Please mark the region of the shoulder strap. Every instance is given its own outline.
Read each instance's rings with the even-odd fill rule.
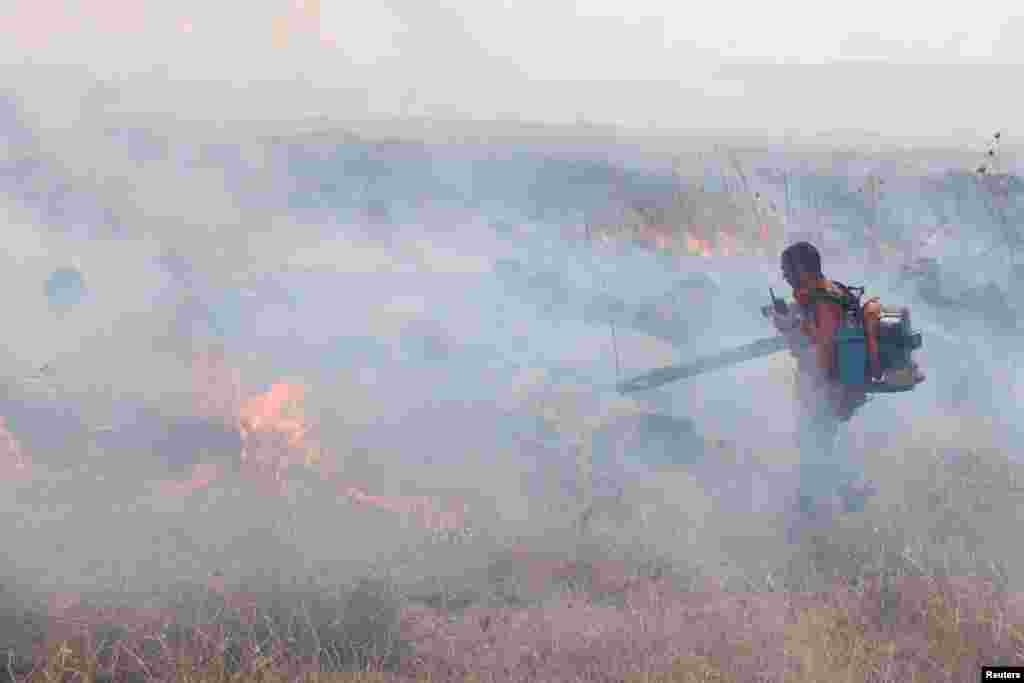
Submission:
[[[814,304],[821,303],[829,303],[845,307],[850,304],[852,297],[847,288],[839,283],[832,283],[837,285],[834,289],[830,288],[819,287],[812,289],[809,293],[810,303]]]
[[[833,284],[847,295],[857,300],[863,297],[866,290],[864,286],[850,286],[838,281],[832,281]]]

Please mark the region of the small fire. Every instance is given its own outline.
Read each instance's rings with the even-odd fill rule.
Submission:
[[[274,17],[271,28],[273,46],[283,48],[288,46],[293,35],[300,33],[315,33],[324,41],[324,36],[321,31],[321,9],[319,0],[294,0],[287,12]]]
[[[305,388],[300,384],[282,381],[274,383],[268,391],[245,397],[242,390],[240,372],[228,362],[224,350],[216,348],[195,354],[192,364],[194,402],[199,415],[222,422],[239,433],[242,447],[238,455],[243,473],[250,477],[265,493],[284,495],[284,473],[291,464],[320,465],[323,459],[319,445],[309,438],[311,427],[304,413]],[[195,465],[188,481],[165,481],[160,488],[169,495],[188,495],[209,485],[224,474],[218,466],[207,463]]]
[[[229,365],[223,349],[214,349],[195,355],[192,368],[195,402],[199,414],[220,421],[237,430],[242,441],[242,449],[239,455],[244,471],[271,491],[283,493],[283,473],[291,464],[320,465],[323,459],[319,445],[309,438],[311,427],[304,413],[305,388],[299,384],[281,381],[274,383],[268,391],[248,397],[243,396],[239,370]],[[194,487],[184,490],[190,493]]]
[[[303,415],[304,387],[295,383],[279,382],[273,384],[268,391],[243,401],[239,413],[238,427],[243,440],[242,461],[248,459],[253,442],[259,433],[270,433],[283,436],[285,449],[302,449],[306,446],[305,439],[309,427]]]
[[[7,480],[16,480],[28,477],[31,471],[31,463],[21,443],[8,428],[5,416],[0,416],[0,479]]]
[[[158,483],[162,493],[169,496],[187,496],[199,490],[204,489],[222,476],[222,470],[218,465],[210,463],[200,463],[193,466],[190,477],[187,481],[168,480]]]
[[[341,484],[338,489],[354,503],[370,505],[379,509],[407,516],[415,521],[423,528],[434,531],[455,531],[465,526],[468,509],[464,503],[457,502],[453,505],[446,506],[438,499],[426,496],[392,496],[370,495],[361,489],[347,485]]]
[[[229,366],[222,350],[196,355],[193,368],[197,406],[204,415],[226,420],[238,429],[242,442],[240,457],[243,472],[255,481],[263,492],[273,495],[284,495],[287,469],[294,464],[319,468],[322,478],[329,481],[337,474],[334,458],[315,440],[310,438],[313,427],[306,417],[304,405],[306,390],[302,384],[282,381],[274,383],[269,390],[241,400],[240,376],[237,370]],[[453,531],[466,527],[467,506],[459,501],[445,501],[425,496],[395,496],[373,495],[361,488],[336,480],[335,486],[339,494],[357,504],[371,506],[408,517],[423,528],[433,531]],[[200,464],[193,467],[189,480],[164,482],[161,490],[170,495],[186,496],[209,485],[223,475],[222,468],[211,464]]]
[[[712,246],[709,241],[698,238],[691,233],[687,233],[686,240],[686,247],[688,252],[692,255],[699,255],[705,258],[710,258],[713,254]]]
[[[763,254],[766,248],[766,243],[771,240],[769,228],[766,224],[762,224],[758,229],[756,234],[745,235],[740,233],[735,226],[725,226],[712,232],[710,238],[705,238],[700,235],[707,234],[699,225],[692,231],[684,233],[682,244],[689,255],[710,258],[714,256],[725,257],[739,256],[747,254]]]

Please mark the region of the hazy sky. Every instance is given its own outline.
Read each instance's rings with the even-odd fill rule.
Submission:
[[[1000,127],[1021,102],[1014,84],[997,82],[1010,71],[986,69],[986,64],[1024,64],[1024,10],[1007,0],[967,3],[864,0],[854,3],[809,1],[684,3],[677,0],[500,2],[492,0],[386,0],[375,3],[345,3],[335,0],[248,0],[148,2],[134,0],[7,0],[0,11],[4,62],[86,64],[99,75],[156,75],[137,83],[121,105],[129,108],[166,109],[216,118],[294,118],[321,111],[333,116],[398,113],[572,121],[578,118],[633,127],[781,129],[871,128],[894,134]],[[856,69],[824,73],[786,66],[768,70],[739,68],[734,63],[818,64],[840,60],[861,63]],[[27,77],[18,87],[36,95],[75,97],[74,85]],[[165,79],[208,83],[203,91],[167,87]],[[889,70],[893,63],[974,66],[950,71],[940,66]]]

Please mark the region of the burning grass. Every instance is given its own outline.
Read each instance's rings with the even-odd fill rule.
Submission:
[[[1012,538],[1021,503],[1013,486],[1018,470],[997,449],[983,448],[987,425],[963,419],[947,434],[923,423],[907,431],[918,436],[878,448],[867,464],[884,484],[867,511],[837,520],[833,529],[775,557],[755,551],[720,564],[699,541],[728,535],[713,506],[701,512],[703,534],[677,536],[672,548],[613,542],[596,523],[588,540],[545,532],[533,540],[474,537],[463,543],[416,548],[402,570],[388,566],[383,578],[331,585],[328,572],[306,582],[246,577],[247,566],[135,597],[79,593],[72,586],[43,597],[33,609],[0,602],[1,643],[9,650],[5,677],[23,682],[218,681],[560,681],[664,683],[708,681],[956,681],[973,679],[979,666],[1024,662],[1024,598],[1019,581],[1022,564],[1013,547],[992,539]],[[326,448],[309,457],[316,429],[303,408],[304,389],[280,382],[246,400],[209,402],[246,435],[247,459],[268,463],[272,472],[288,474],[291,463],[319,469],[325,489],[351,502],[435,531],[465,526],[468,511],[425,496],[377,496],[337,476],[342,469]],[[193,543],[223,542],[221,524],[238,510],[210,495],[230,477],[221,468],[202,462],[170,494],[203,506],[205,537]],[[576,427],[582,433],[598,424],[567,395],[537,393],[526,380],[521,398],[564,428]],[[268,536],[256,536],[258,562],[269,565],[301,545],[268,545]],[[7,432],[5,458],[13,465],[30,462],[15,437]],[[267,519],[282,515],[290,502],[276,494],[263,506]],[[330,509],[334,538],[347,540],[335,498]],[[661,521],[679,528],[678,509]],[[965,437],[974,450],[947,448]],[[250,528],[266,521],[246,511]],[[622,404],[603,418],[636,409]],[[656,528],[660,520],[642,519],[643,529]],[[236,380],[220,384],[235,393]]]
[[[466,529],[468,509],[463,501],[441,499],[431,496],[402,496],[373,493],[343,477],[338,458],[317,439],[318,428],[306,409],[307,388],[301,382],[277,380],[264,392],[247,391],[243,386],[241,372],[230,364],[222,349],[212,348],[195,354],[192,365],[194,405],[198,414],[220,422],[237,431],[242,445],[237,457],[238,468],[261,494],[280,497],[287,495],[290,473],[300,470],[316,471],[322,480],[330,482],[340,500],[348,500],[364,508],[374,508],[398,515],[425,529],[438,534],[460,533]],[[158,483],[158,487],[166,496],[187,496],[206,488],[227,474],[219,464],[202,462],[194,465],[188,480],[168,480]]]

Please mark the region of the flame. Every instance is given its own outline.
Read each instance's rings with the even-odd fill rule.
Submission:
[[[291,5],[286,13],[275,16],[271,24],[272,42],[275,48],[287,48],[293,34],[298,33],[319,33],[322,41],[330,43],[332,38],[321,31],[320,10],[320,0],[295,0]]]
[[[288,45],[290,29],[289,24],[289,17],[286,15],[278,15],[272,21],[271,29],[272,41],[272,45],[276,48],[284,48]]]
[[[379,509],[410,517],[422,527],[432,531],[452,531],[465,527],[467,508],[463,502],[447,507],[438,499],[426,496],[394,496],[372,495],[358,488],[342,484],[340,488],[342,493],[355,503],[370,505]]]
[[[213,348],[194,354],[192,362],[193,399],[198,415],[217,420],[238,431],[242,444],[239,456],[243,472],[265,492],[279,495],[284,493],[284,473],[290,464],[299,463],[309,466],[321,465],[323,458],[319,445],[308,438],[311,428],[304,414],[305,389],[302,385],[283,381],[275,382],[268,391],[243,398],[239,369],[229,364],[223,348]],[[160,486],[162,491],[170,495],[188,495],[209,485],[222,475],[220,468],[211,464],[195,465],[188,481],[165,481]]]
[[[282,381],[275,382],[268,391],[248,397],[242,397],[240,371],[229,364],[223,349],[215,348],[196,354],[192,366],[195,403],[199,414],[218,420],[238,430],[243,445],[239,455],[245,471],[259,480],[271,479],[273,490],[279,490],[283,472],[290,464],[299,463],[309,466],[321,465],[324,459],[319,445],[309,438],[311,427],[304,412],[305,388],[300,384]]]
[[[145,3],[140,0],[90,0],[80,3],[69,3],[63,0],[34,0],[30,2],[12,2],[13,10],[0,15],[0,33],[8,34],[24,49],[38,49],[46,47],[54,39],[79,33],[93,27],[106,34],[137,34],[146,27]]]
[[[678,240],[670,227],[662,225],[643,226],[639,232],[639,237],[642,241],[654,246],[659,249],[670,250],[678,243],[689,255],[699,255],[707,258],[716,254],[726,256],[743,253],[745,246],[737,241],[735,237],[725,232],[719,233],[719,240],[723,244],[716,250],[711,241],[699,237],[692,232],[686,232],[682,240]],[[763,235],[767,240],[767,226],[763,226]]]
[[[321,17],[321,5],[320,0],[295,0],[294,4],[293,19],[296,23],[310,30],[319,28]]]
[[[289,446],[301,446],[308,428],[304,419],[302,407],[306,391],[302,385],[286,382],[277,382],[266,392],[252,397],[243,401],[239,413],[239,427],[244,439],[258,431],[274,431],[285,435]],[[243,459],[248,455],[243,451]]]
[[[201,463],[193,465],[189,479],[185,481],[169,480],[158,482],[158,489],[163,495],[175,497],[186,497],[199,490],[204,489],[222,476],[222,470],[218,465],[210,463]]]
[[[31,462],[20,442],[8,428],[5,416],[0,416],[0,480],[16,480],[28,477],[31,472]]]
[[[306,464],[311,445],[305,440],[310,428],[304,414],[305,389],[302,385],[286,382],[277,382],[266,392],[244,400],[239,411],[238,426],[243,445],[240,455],[244,468],[264,484],[269,484],[269,491],[283,492],[284,479],[283,475],[289,465],[296,463]]]
[[[320,447],[307,438],[311,428],[304,414],[305,388],[298,383],[275,382],[268,391],[242,400],[235,411],[233,425],[238,431],[243,445],[239,455],[243,472],[266,494],[283,495],[285,491],[284,473],[291,464],[300,463],[307,466],[322,464],[323,457]],[[236,394],[238,374],[235,369],[228,369],[221,354],[213,353],[198,356],[196,396],[197,406],[203,415],[222,416],[233,400],[224,394],[225,385]],[[189,480],[184,481],[170,480],[159,483],[160,490],[166,495],[187,496],[208,486],[224,474],[217,464],[201,463],[193,466]]]
[[[240,373],[230,365],[221,349],[195,355],[193,367],[197,408],[205,415],[228,420],[239,431],[243,446],[239,454],[243,472],[258,485],[262,492],[273,495],[284,495],[286,483],[285,474],[291,463],[319,468],[322,479],[331,480],[337,473],[331,453],[309,436],[313,429],[304,412],[306,389],[302,384],[283,381],[275,382],[268,391],[240,400]],[[339,494],[357,504],[370,506],[408,517],[425,529],[433,531],[452,531],[465,527],[468,507],[458,501],[445,501],[425,496],[396,496],[376,495],[337,480],[335,486]],[[194,465],[189,480],[162,482],[161,489],[167,495],[186,496],[209,485],[224,473],[220,467],[210,464]]]
[[[713,252],[710,242],[706,240],[697,237],[691,233],[687,233],[686,240],[686,251],[692,255],[699,255],[706,258],[711,256]]]
[[[753,253],[763,254],[766,247],[765,243],[771,240],[770,230],[768,224],[760,224],[756,235],[750,235],[748,239],[742,235],[738,235],[735,227],[728,227],[715,231],[713,239],[706,239],[700,236],[704,232],[698,225],[694,230],[685,232],[681,244],[688,254],[705,258],[716,256],[727,257]]]
[[[96,26],[106,33],[138,33],[145,27],[145,3],[140,0],[92,0],[84,4],[88,7],[87,13],[91,15]]]

